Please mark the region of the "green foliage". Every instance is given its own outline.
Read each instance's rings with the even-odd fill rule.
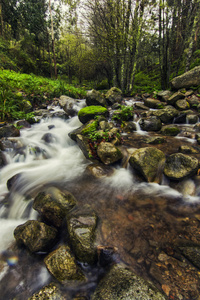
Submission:
[[[98,126],[98,120],[97,122],[96,120],[92,122],[87,124],[84,129],[83,129],[81,133],[84,135],[86,135],[91,134],[97,130]]]
[[[112,120],[116,120],[121,122],[126,121],[127,121],[131,118],[133,117],[133,107],[129,106],[127,106],[121,105],[120,109],[115,111],[112,117]]]
[[[146,92],[150,93],[156,90],[161,90],[160,81],[159,76],[156,74],[152,74],[146,73],[141,71],[135,75],[134,87],[133,85],[132,95],[136,93],[146,93]]]

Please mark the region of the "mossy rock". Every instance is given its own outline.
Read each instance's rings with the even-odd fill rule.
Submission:
[[[163,126],[160,132],[162,135],[169,136],[175,136],[179,134],[180,133],[180,129],[176,126],[172,125],[165,125],[167,126]]]
[[[174,117],[176,117],[178,115],[178,111],[172,106],[168,105],[170,106],[167,106],[163,109],[157,110],[152,112],[153,117],[154,116],[157,116],[163,123],[167,123],[172,121]]]
[[[106,101],[104,97],[100,92],[93,89],[93,90],[88,91],[86,95],[86,104],[89,106],[101,106],[106,107],[107,105]]]
[[[39,300],[37,299],[44,300],[59,300],[57,299],[61,300],[65,300],[66,298],[62,296],[61,291],[59,289],[54,283],[50,283],[50,284],[42,288],[39,292],[35,293],[32,297],[28,298],[28,300]]]
[[[200,66],[198,66],[179,76],[174,78],[171,82],[173,88],[179,90],[177,89],[185,88],[189,88],[193,86],[197,86],[200,85]]]
[[[111,106],[116,103],[121,103],[123,99],[122,95],[122,91],[119,88],[113,87],[105,94],[106,101],[109,106]]]
[[[89,107],[82,108],[78,113],[78,117],[81,123],[82,122],[84,124],[91,120],[95,118],[95,116],[102,116],[100,115],[107,117],[108,115],[108,111],[105,107],[99,106],[87,106]]]

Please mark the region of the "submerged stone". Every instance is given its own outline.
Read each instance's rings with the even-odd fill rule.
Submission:
[[[141,148],[136,150],[131,156],[129,161],[132,168],[138,171],[142,175],[143,175],[147,182],[160,182],[162,178],[162,173],[164,168],[165,160],[165,154],[161,151],[155,148],[151,147],[147,147],[145,148]]]
[[[62,283],[66,283],[68,281],[77,281],[77,283],[81,281],[81,282],[86,281],[85,275],[83,273],[76,263],[74,256],[72,255],[69,247],[64,245],[63,245],[58,248],[49,254],[44,260],[46,266],[49,271],[58,281]]]
[[[193,157],[180,153],[176,153],[171,155],[167,158],[164,170],[164,174],[169,178],[173,180],[178,180],[191,176],[195,174],[198,168],[199,163],[197,159]]]
[[[18,129],[13,125],[7,125],[3,127],[0,127],[0,139],[6,137],[16,137],[20,136],[20,132],[19,129]]]
[[[76,200],[72,194],[68,192],[63,192],[58,189],[54,187],[50,187],[52,188],[47,188],[44,192],[40,192],[36,197],[33,204],[33,208],[39,212],[45,220],[46,220],[52,224],[57,227],[61,226],[64,218],[69,211],[76,205]]]
[[[102,278],[97,287],[91,299],[94,300],[103,300],[107,299],[112,300],[129,300],[133,299],[150,300],[150,299],[155,300],[166,300],[163,294],[154,286],[150,283],[146,281],[129,270],[119,265],[113,265],[110,269],[106,275]]]
[[[77,259],[82,262],[86,262],[90,264],[94,263],[96,259],[96,248],[94,244],[95,238],[95,232],[97,224],[97,217],[95,213],[91,210],[86,208],[82,208],[81,211],[77,210],[71,215],[67,218],[67,223],[70,243]]]
[[[65,300],[67,299],[63,297],[60,290],[59,289],[54,283],[50,283],[50,284],[42,288],[39,292],[35,293],[32,297],[28,298],[28,300],[61,300]]]
[[[88,165],[86,169],[87,169],[87,172],[88,170],[90,174],[97,178],[100,178],[110,176],[114,173],[114,168],[110,167],[111,166],[106,166],[102,164],[92,164]]]
[[[56,229],[41,222],[33,220],[30,220],[23,224],[18,226],[14,231],[14,236],[18,244],[22,244],[24,245],[32,252],[47,251],[52,248],[55,242],[57,235],[57,231]]]

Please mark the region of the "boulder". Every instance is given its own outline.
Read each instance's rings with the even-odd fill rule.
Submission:
[[[158,117],[154,116],[150,116],[146,118],[141,118],[139,122],[140,128],[144,131],[158,131],[162,128],[162,124],[161,121]]]
[[[137,171],[145,178],[147,182],[160,182],[162,178],[161,174],[162,174],[164,168],[165,162],[165,154],[161,151],[155,148],[151,147],[147,147],[145,148],[141,148],[134,151],[129,160],[131,167]]]
[[[189,88],[193,86],[197,86],[200,85],[200,66],[198,66],[179,76],[174,78],[171,82],[172,88],[176,89],[177,90],[183,88]]]
[[[180,92],[177,92],[175,93],[167,100],[167,104],[170,105],[174,105],[176,102],[177,101],[186,97],[185,96],[184,94]]]
[[[46,266],[49,271],[58,281],[62,283],[66,283],[68,281],[78,281],[78,283],[85,281],[86,281],[86,279],[82,271],[78,266],[73,255],[72,255],[69,247],[64,245],[62,245],[48,255],[44,260]]]
[[[164,108],[164,104],[158,100],[150,98],[148,98],[144,100],[144,105],[150,108],[157,109],[162,109]]]
[[[88,208],[82,207],[81,210],[77,210],[72,213],[67,219],[67,224],[69,237],[69,241],[71,245],[76,258],[80,261],[92,264],[96,261],[96,248],[94,244],[95,238],[95,231],[97,224],[97,217],[95,213]]]
[[[39,292],[35,293],[32,297],[28,298],[28,300],[61,300],[65,300],[67,299],[63,297],[60,290],[59,289],[54,283],[51,283],[41,289]]]
[[[166,125],[164,126],[163,126],[160,132],[162,135],[169,136],[175,136],[179,134],[180,132],[179,126],[178,128],[176,125]]]
[[[161,122],[165,123],[169,123],[169,122],[173,121],[174,118],[178,115],[178,111],[172,106],[168,105],[170,106],[166,106],[164,109],[156,110],[158,111],[153,111],[151,114],[154,116],[158,117],[161,121]]]
[[[0,128],[0,139],[6,137],[16,137],[20,136],[20,132],[19,129],[18,129],[13,125],[7,125],[5,126]]]
[[[118,148],[111,143],[107,142],[101,142],[97,148],[97,152],[98,156],[102,162],[106,165],[108,165],[118,161],[122,158],[122,154]]]
[[[120,265],[113,265],[104,277],[100,281],[91,299],[92,300],[103,300],[107,299],[112,300],[122,300],[139,299],[143,300],[147,299],[158,300],[166,300],[163,294],[154,286],[150,283],[146,281],[128,269]]]
[[[53,247],[56,240],[57,235],[57,231],[56,229],[41,222],[33,220],[30,220],[25,223],[21,225],[18,226],[14,231],[14,236],[18,244],[23,245],[25,245],[31,252],[48,251]]]
[[[74,116],[76,113],[77,112],[76,107],[78,100],[65,95],[61,95],[59,100],[59,104],[67,114],[67,115]]]
[[[164,102],[167,102],[168,98],[169,99],[172,94],[172,92],[168,90],[163,90],[165,91],[160,91],[157,93],[158,99]]]
[[[177,100],[176,103],[177,104],[175,104],[177,109],[182,111],[185,110],[189,109],[190,107],[189,103],[184,99],[180,99],[182,100]]]
[[[33,204],[33,208],[39,212],[45,220],[57,227],[61,226],[64,218],[69,211],[76,205],[76,200],[72,194],[68,192],[65,192],[65,193],[54,187],[49,187],[51,188],[47,188],[44,192],[40,192],[36,197]]]
[[[87,106],[91,106],[95,105],[98,106],[102,106],[106,107],[107,104],[105,98],[100,92],[93,89],[93,90],[88,91],[86,95],[86,102]]]
[[[108,110],[105,108],[101,106],[90,106],[83,108],[80,111],[79,109],[78,116],[79,120],[84,124],[91,120],[95,118],[95,116],[102,116],[107,117],[108,115]]]
[[[117,102],[117,103],[121,103],[123,99],[122,95],[122,91],[119,89],[115,87],[112,87],[105,95],[106,101],[109,106],[111,106]]]
[[[198,168],[199,164],[198,159],[195,158],[181,153],[176,153],[171,155],[167,158],[164,170],[164,174],[169,178],[173,180],[180,180],[193,175],[195,174]]]

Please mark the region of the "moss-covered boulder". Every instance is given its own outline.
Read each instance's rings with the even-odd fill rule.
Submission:
[[[165,125],[167,126],[163,126],[160,132],[162,135],[169,136],[174,136],[178,135],[181,131],[178,126],[174,125]]]
[[[109,106],[111,106],[117,102],[117,103],[121,103],[123,99],[122,95],[122,91],[119,89],[115,87],[112,87],[105,95],[106,101]]]
[[[76,200],[74,196],[70,193],[69,192],[65,192],[65,193],[54,187],[50,187],[52,188],[48,188],[44,191],[39,193],[34,200],[33,207],[34,209],[38,211],[41,216],[47,221],[57,227],[61,227],[63,220],[68,212],[76,205]]]
[[[44,260],[46,266],[49,271],[59,282],[64,283],[68,282],[69,281],[75,281],[82,282],[86,281],[86,280],[85,276],[80,268],[77,264],[74,257],[71,252],[70,248],[66,245],[62,245],[48,255]]]
[[[147,131],[158,131],[162,128],[162,124],[161,120],[158,117],[154,116],[150,116],[146,118],[141,118],[139,122],[139,124],[142,130]]]
[[[157,110],[152,112],[152,115],[157,117],[164,123],[168,123],[172,121],[173,121],[174,117],[176,117],[178,115],[178,111],[172,106],[169,105],[167,106],[163,109]]]
[[[20,136],[20,132],[19,129],[18,129],[13,125],[7,125],[5,126],[0,128],[0,140],[1,138],[10,137],[16,137]]]
[[[118,161],[122,158],[122,154],[120,150],[114,145],[112,143],[106,142],[101,142],[97,148],[97,152],[98,156],[102,162],[106,165],[108,165],[114,163]]]
[[[200,85],[200,66],[197,66],[191,70],[179,76],[174,78],[171,82],[172,87],[177,90],[183,88],[189,88],[191,87]]]
[[[196,173],[199,165],[198,159],[195,158],[181,153],[176,153],[171,155],[167,158],[164,170],[164,174],[169,178],[173,180],[180,180],[193,175]]]
[[[107,105],[105,98],[100,92],[93,89],[93,90],[88,91],[86,95],[86,104],[89,106],[93,106],[93,105],[106,107]]]
[[[129,160],[130,164],[133,169],[137,171],[145,178],[147,182],[156,182],[160,183],[160,182],[162,178],[162,173],[164,168],[165,162],[165,154],[161,151],[155,148],[151,147],[147,147],[145,148],[141,148],[136,150],[131,156]]]
[[[140,277],[136,275],[128,269],[123,267],[119,265],[113,265],[107,273],[101,280],[98,285],[91,299],[94,300],[103,300],[107,299],[112,300],[129,300],[133,299],[150,300],[148,299],[155,300],[166,300],[163,294],[154,286]]]
[[[73,214],[68,217],[67,218],[67,224],[69,236],[69,240],[72,247],[74,253],[77,259],[82,262],[86,262],[90,264],[94,263],[96,259],[96,248],[94,244],[97,222],[97,217],[94,211],[93,211],[86,207],[85,209],[85,207],[80,210],[77,209],[77,210],[73,212]]]
[[[57,231],[56,229],[41,222],[33,220],[30,220],[25,223],[21,225],[18,226],[14,231],[14,236],[18,244],[23,245],[25,245],[31,252],[48,251],[52,248],[56,239],[57,235]]]
[[[87,106],[89,107],[82,108],[78,113],[78,117],[81,123],[82,122],[84,124],[91,120],[95,118],[95,116],[102,116],[107,117],[108,115],[108,111],[105,107],[99,106]]]
[[[57,287],[55,283],[51,283],[41,289],[39,292],[35,293],[32,297],[28,298],[28,300],[61,300],[66,300],[66,298],[62,296],[61,292],[58,287]]]

